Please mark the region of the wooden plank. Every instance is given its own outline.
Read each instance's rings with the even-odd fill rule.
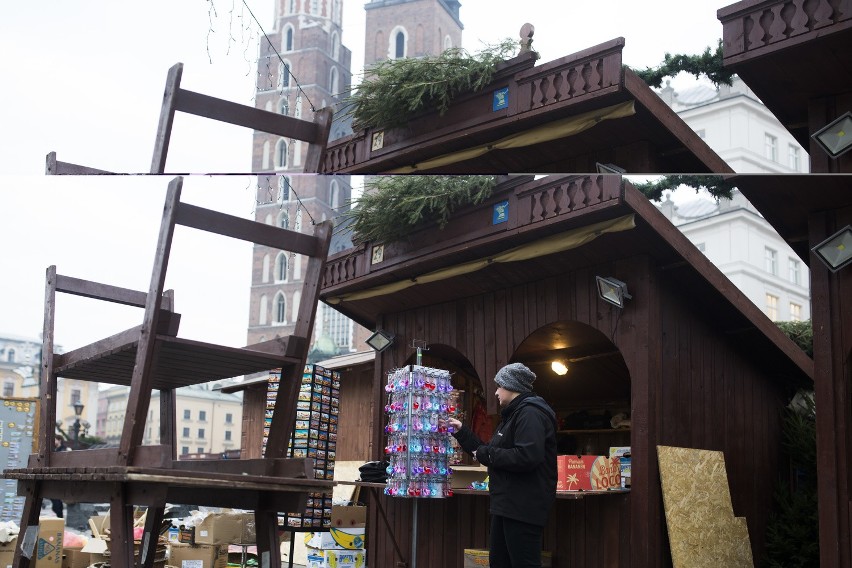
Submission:
[[[56,265],[51,265],[46,271],[45,298],[42,343],[42,355],[41,370],[42,384],[40,390],[40,419],[38,425],[38,458],[42,465],[49,465],[54,447],[54,436],[56,420],[56,404],[57,380],[54,369],[54,335],[56,291]]]
[[[321,164],[324,159],[325,151],[330,133],[333,116],[333,112],[330,106],[316,111],[314,121],[317,127],[317,132],[313,141],[308,143],[310,144],[307,152],[304,169],[305,172],[315,173],[319,173]]]
[[[177,224],[270,247],[277,249],[313,257],[324,254],[324,249],[322,239],[317,237],[278,227],[200,207],[187,203],[178,203],[175,218]]]
[[[318,124],[276,113],[255,108],[183,89],[178,89],[176,93],[175,110],[272,134],[287,138],[293,138],[313,144],[323,144],[325,140],[320,139],[320,128]]]
[[[161,174],[165,172],[165,167],[176,106],[176,100],[180,85],[183,68],[183,63],[177,63],[169,69],[166,82],[156,136],[150,173],[155,174]]]
[[[103,300],[125,305],[145,308],[146,293],[138,291],[57,274],[56,281],[56,287],[57,291],[79,296]],[[163,305],[164,310],[172,307]]]
[[[67,162],[58,161],[56,158],[56,152],[49,152],[46,157],[45,174],[48,175],[114,175],[114,173],[90,167],[75,164]]]
[[[154,332],[158,327],[160,312],[160,305],[175,225],[175,216],[180,198],[183,180],[179,177],[171,181],[168,188],[156,251],[150,286],[148,293],[140,340],[137,351],[119,447],[119,464],[132,463],[133,454],[142,443],[151,390],[152,376],[156,357]]]

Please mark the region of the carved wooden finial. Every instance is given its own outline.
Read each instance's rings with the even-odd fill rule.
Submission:
[[[520,53],[525,53],[531,51],[532,40],[534,33],[534,26],[529,23],[525,23],[520,30]]]

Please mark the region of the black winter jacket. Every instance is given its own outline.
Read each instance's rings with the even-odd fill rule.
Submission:
[[[532,393],[521,393],[501,413],[501,421],[489,443],[485,444],[466,425],[453,434],[465,451],[476,455],[479,462],[488,467],[491,514],[502,516],[541,526],[546,524],[549,512],[555,500],[557,471],[556,448],[556,414],[542,398]]]

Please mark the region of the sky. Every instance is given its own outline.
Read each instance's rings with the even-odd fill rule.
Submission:
[[[59,273],[147,291],[168,176],[45,177],[45,154],[54,150],[60,160],[118,172],[145,172],[149,168],[167,70],[177,62],[184,63],[182,88],[252,106],[256,71],[253,64],[261,31],[273,29],[274,0],[149,0],[141,4],[117,0],[29,0],[6,6],[0,27],[0,76],[4,77],[0,94],[0,224],[3,247],[0,283],[0,333],[38,339],[42,327],[45,267],[55,264]],[[524,22],[535,25],[534,46],[544,63],[620,36],[625,38],[624,63],[637,68],[659,65],[665,53],[698,53],[715,46],[723,31],[715,13],[731,1],[607,0],[588,2],[462,0],[463,46],[473,53],[507,38],[516,38]],[[183,314],[180,336],[235,346],[245,344],[250,286],[251,245],[178,227],[166,284],[175,289],[177,309]],[[253,219],[254,190],[251,176],[207,176],[211,172],[247,172],[250,167],[251,131],[180,113],[176,114],[166,171],[194,174],[185,181],[184,201]],[[67,351],[139,323],[142,311],[60,295],[55,340]],[[358,83],[363,63],[364,0],[344,0],[342,41],[352,52],[354,82]],[[685,88],[694,82],[689,76],[674,79],[674,88]]]

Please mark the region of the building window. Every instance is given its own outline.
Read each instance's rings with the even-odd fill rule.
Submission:
[[[199,412],[199,421],[206,421],[206,411],[202,410],[200,411]]]
[[[286,202],[290,200],[290,191],[291,185],[290,178],[286,176],[280,176],[278,181],[279,195],[279,203]],[[281,224],[282,228],[288,228],[282,225]]]
[[[276,317],[275,322],[278,324],[282,324],[286,323],[286,300],[283,294],[279,293],[276,299],[276,303],[275,307],[276,313]]]
[[[290,67],[289,63],[285,62],[279,64],[279,71],[278,86],[281,88],[286,88],[290,86]]]
[[[777,268],[777,251],[774,250],[768,247],[765,247],[765,270],[770,273],[774,275],[778,275]]]
[[[293,42],[294,36],[294,32],[292,26],[287,26],[284,36],[284,45],[282,46],[284,51],[292,51],[294,48]]]
[[[282,98],[279,104],[279,114],[287,116],[289,115],[289,104],[287,100],[283,98]]]
[[[791,302],[790,305],[790,321],[801,321],[801,305],[796,304]]]
[[[339,60],[340,43],[340,39],[338,34],[335,31],[332,36],[332,58],[335,60]],[[339,7],[339,2],[337,4]]]
[[[197,449],[197,453],[201,454],[205,453],[205,449],[202,447],[198,447]]]
[[[224,440],[227,441],[231,441],[231,431],[229,430],[225,430],[224,433]]]
[[[268,140],[263,143],[262,165],[262,169],[265,170],[269,169],[270,157],[270,141]]]
[[[276,144],[275,159],[275,167],[280,169],[281,168],[287,168],[288,148],[285,138],[280,138]]]
[[[188,427],[184,427],[182,431],[182,437],[185,438],[189,438],[190,436],[190,428]]]
[[[395,35],[395,40],[394,57],[398,59],[405,57],[405,37],[404,32],[400,31]]]
[[[788,164],[790,168],[796,171],[799,171],[800,163],[800,151],[798,147],[794,145],[790,144],[788,147]]]
[[[8,381],[4,382],[3,389],[3,397],[13,397],[15,388],[14,382]]]
[[[225,423],[228,424],[232,424],[233,422],[233,417],[232,413],[226,413],[225,418]]]
[[[350,350],[352,343],[353,321],[330,306],[322,305],[322,332],[333,340],[335,345],[343,351]]]
[[[197,438],[200,439],[204,439],[205,437],[205,429],[203,428],[199,428]]]
[[[185,446],[181,448],[181,454],[183,455],[187,455],[189,452],[189,448]]]
[[[310,11],[312,15],[318,15],[319,13],[319,0],[310,0]]]
[[[283,282],[287,280],[288,270],[288,265],[287,254],[283,252],[280,252],[277,257],[276,261],[275,270],[275,278],[276,282]]]
[[[340,189],[338,184],[334,179],[330,185],[330,207],[336,210],[340,205]]]
[[[278,221],[278,225],[280,228],[287,229],[289,228],[289,216],[286,211],[282,211],[279,215]]]
[[[258,318],[258,325],[263,326],[267,324],[267,310],[268,300],[266,295],[262,295],[260,299],[259,311]]]
[[[772,161],[776,162],[778,161],[777,150],[777,137],[771,135],[767,133],[765,136],[765,154],[766,158]]]
[[[16,353],[14,349],[9,349],[7,353],[7,362],[11,362],[9,363],[15,362],[15,359]]]
[[[772,321],[776,321],[778,318],[778,296],[766,293],[766,314]]]
[[[185,420],[189,420],[191,417],[191,411],[187,409],[183,411],[183,419]]]
[[[330,71],[329,84],[329,92],[334,96],[339,95],[339,91],[338,72],[336,67],[332,67]]]
[[[448,34],[444,39],[444,50],[447,50],[452,48],[453,46],[451,37]]]
[[[792,283],[796,284],[800,284],[800,264],[797,260],[790,258],[789,261],[789,279]]]
[[[267,253],[263,258],[262,263],[262,272],[261,279],[263,283],[269,282],[270,261],[270,257]]]
[[[81,402],[81,393],[80,389],[72,389],[70,395],[71,404],[73,405]]]

